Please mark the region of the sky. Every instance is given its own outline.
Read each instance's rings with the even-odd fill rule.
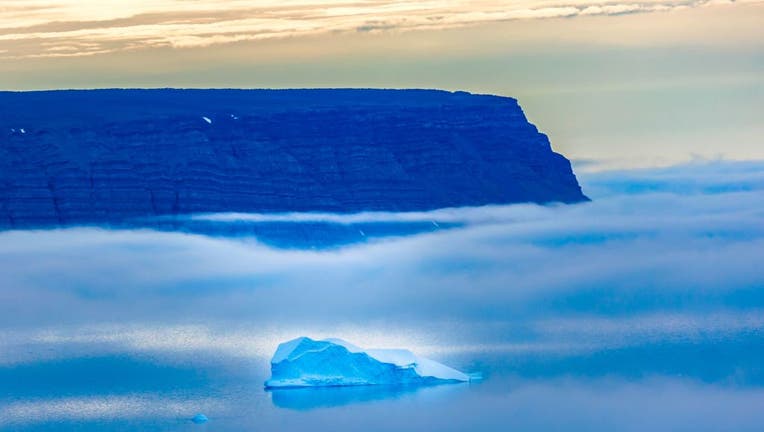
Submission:
[[[654,167],[700,159],[764,160],[761,118],[764,111],[764,4],[760,0],[716,1],[541,0],[499,1],[332,1],[142,0],[138,1],[0,0],[0,90],[115,87],[231,87],[256,88],[331,87],[437,88],[517,96],[529,119],[550,135],[554,148],[575,161],[578,170],[630,167]]]

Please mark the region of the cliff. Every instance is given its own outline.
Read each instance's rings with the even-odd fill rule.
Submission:
[[[460,206],[528,202],[575,202],[586,200],[566,158],[552,151],[548,138],[527,121],[515,98],[424,90],[103,90],[31,92],[0,92],[0,228],[119,222],[136,217],[204,212],[280,212],[303,211],[350,212],[371,210],[408,211]]]

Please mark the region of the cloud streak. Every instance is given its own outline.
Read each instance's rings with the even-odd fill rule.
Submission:
[[[169,47],[176,48],[202,47],[229,43],[310,36],[337,33],[426,30],[444,29],[502,21],[661,12],[714,5],[721,3],[713,0],[652,0],[636,2],[627,0],[604,1],[596,0],[557,0],[505,2],[501,1],[374,1],[360,2],[338,0],[328,1],[297,0],[276,2],[271,0],[257,2],[233,0],[206,0],[191,2],[175,0],[125,2],[121,1],[7,0],[0,2],[4,10],[0,18],[0,42],[3,46],[2,58],[64,57],[87,56],[129,50]]]

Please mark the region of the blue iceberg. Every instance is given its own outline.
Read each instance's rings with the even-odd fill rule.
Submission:
[[[429,359],[417,356],[409,350],[399,349],[364,349],[340,339],[313,340],[304,336],[279,345],[271,361],[271,378],[265,382],[266,388],[313,387],[372,385],[405,385],[468,382],[471,378],[464,373]]]

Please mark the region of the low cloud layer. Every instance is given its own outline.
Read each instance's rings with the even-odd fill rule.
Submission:
[[[148,48],[172,47],[176,48],[199,47],[237,42],[321,35],[334,33],[427,30],[445,29],[470,25],[516,20],[663,12],[732,3],[718,0],[695,0],[601,1],[597,0],[541,1],[522,0],[518,2],[484,1],[480,2],[464,1],[377,1],[363,2],[341,1],[267,1],[207,0],[191,2],[176,0],[150,1],[67,1],[7,0],[1,3],[3,12],[0,20],[0,58],[59,57],[77,57]],[[744,0],[754,4],[760,0]]]
[[[584,187],[595,200],[588,204],[549,207],[529,205],[439,210],[425,213],[340,215],[236,215],[204,216],[225,223],[231,219],[323,220],[335,223],[366,221],[405,221],[458,222],[464,226],[411,236],[378,240],[331,250],[284,250],[266,246],[251,238],[224,239],[185,234],[76,228],[50,231],[16,231],[0,233],[0,322],[8,331],[0,335],[5,363],[15,363],[12,347],[21,340],[41,344],[104,343],[142,351],[214,350],[259,357],[273,349],[279,340],[310,331],[316,336],[342,335],[364,339],[379,346],[419,346],[428,351],[467,351],[475,348],[538,351],[610,347],[665,338],[689,340],[698,335],[761,334],[764,278],[759,257],[764,247],[764,164],[719,162],[653,170],[596,173],[582,176]]]

